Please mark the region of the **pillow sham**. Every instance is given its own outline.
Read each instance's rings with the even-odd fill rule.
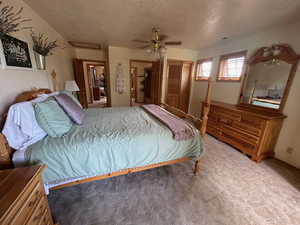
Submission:
[[[78,124],[82,124],[83,120],[85,115],[82,109],[72,98],[65,94],[60,94],[56,96],[54,96],[55,99],[58,103],[72,120],[76,123]]]
[[[37,121],[41,128],[51,137],[61,137],[71,129],[73,124],[69,117],[68,117],[64,111],[58,104],[52,96],[45,101],[37,103],[34,104],[34,108]]]
[[[78,98],[74,96],[71,92],[64,90],[65,91],[60,91],[60,94],[65,94],[69,96],[72,100],[80,106],[80,108],[83,108],[78,99],[76,99]]]
[[[47,134],[39,125],[37,121],[35,116],[35,112],[31,101],[25,101],[27,102],[22,102],[14,104],[10,107],[8,113],[4,127],[2,131],[6,138],[8,142],[9,146],[17,150],[25,150],[29,146],[44,138]]]

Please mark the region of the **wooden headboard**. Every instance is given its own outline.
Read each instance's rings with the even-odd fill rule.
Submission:
[[[14,150],[9,147],[6,139],[4,135],[0,134],[0,169],[12,168],[12,162],[11,160]],[[51,90],[47,89],[32,89],[34,90],[26,91],[18,95],[15,100],[11,105],[15,103],[33,100],[34,99],[39,95],[43,94],[47,94],[51,93]],[[7,112],[2,115],[1,114],[0,126],[0,130],[2,130],[6,119],[7,113]]]

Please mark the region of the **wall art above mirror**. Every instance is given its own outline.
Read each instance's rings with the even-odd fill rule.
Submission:
[[[285,44],[278,44],[268,47],[263,47],[257,50],[249,59],[247,63],[247,72],[243,82],[240,97],[240,105],[262,108],[267,108],[274,111],[282,112],[295,74],[298,66],[299,57],[289,45]]]

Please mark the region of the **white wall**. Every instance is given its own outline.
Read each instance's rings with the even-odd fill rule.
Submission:
[[[106,61],[106,52],[103,50],[83,49],[85,48],[75,48],[75,50],[76,58],[83,59],[95,60]]]
[[[57,49],[53,55],[46,58],[47,67],[47,71],[40,71],[36,70],[34,57],[31,50],[31,60],[34,68],[33,71],[4,69],[0,68],[0,115],[4,111],[7,105],[12,103],[16,95],[23,91],[28,90],[34,87],[41,88],[51,88],[52,84],[49,77],[50,72],[54,69],[57,73],[57,79],[59,88],[62,89],[64,85],[64,81],[67,80],[73,79],[72,59],[75,55],[74,49],[70,47],[60,34],[56,32],[53,28],[36,13],[25,3],[21,0],[5,0],[2,5],[8,5],[12,6],[16,9],[23,7],[22,17],[32,19],[32,21],[25,24],[25,26],[31,26],[36,33],[41,32],[46,34],[50,40],[58,39],[60,45],[66,47],[63,49]],[[11,34],[13,36],[27,42],[29,44],[29,48],[32,49],[32,43],[29,30],[23,30],[19,32]]]
[[[111,97],[111,103],[113,107],[116,106],[129,106],[130,104],[130,77],[129,64],[130,59],[147,60],[156,60],[144,50],[132,49],[122,47],[110,46],[108,48],[108,53],[110,72]],[[116,70],[118,63],[122,64],[123,72],[125,77],[126,85],[126,89],[124,93],[120,94],[116,92],[115,84],[116,74]]]
[[[300,43],[299,39],[300,33],[300,22],[278,27],[274,27],[261,32],[246,36],[237,40],[232,40],[224,41],[224,43],[205,49],[200,49],[198,58],[214,57],[212,73],[213,77],[216,77],[219,56],[223,54],[244,50],[248,50],[248,56],[252,54],[258,48],[265,46],[269,46],[275,43],[286,43],[291,45],[298,54],[300,54]],[[300,96],[299,88],[300,84],[300,69],[298,68],[284,111],[284,114],[288,116],[285,120],[275,149],[276,157],[293,165],[300,168],[300,140],[299,136],[300,126],[300,106],[299,102]],[[225,82],[214,82],[213,86],[212,97],[213,100],[221,101],[234,104],[237,103],[239,94],[240,93],[241,83]],[[193,81],[192,95],[190,107],[190,112],[196,115],[200,115],[198,108],[205,96],[207,82]],[[286,151],[287,147],[295,148],[293,154],[288,154]]]
[[[108,51],[110,71],[110,77],[112,97],[112,106],[130,106],[130,90],[129,92],[130,85],[129,62],[130,59],[145,60],[150,60],[154,61],[158,59],[156,59],[144,50],[132,49],[120,47],[113,46],[109,46]],[[165,94],[166,78],[167,76],[166,67],[168,59],[172,59],[188,61],[196,61],[198,57],[199,52],[194,50],[186,49],[172,48],[168,48],[167,54],[164,58],[163,85],[163,92],[162,97],[164,102]],[[115,92],[115,86],[116,68],[119,62],[122,64],[126,80],[126,91],[121,95]]]

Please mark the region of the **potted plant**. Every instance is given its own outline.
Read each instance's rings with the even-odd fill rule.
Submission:
[[[32,20],[28,19],[23,19],[21,18],[21,14],[23,10],[23,8],[21,8],[17,11],[14,11],[14,10],[13,6],[11,6],[5,5],[7,6],[2,6],[0,10],[0,39],[4,38],[7,35],[11,33],[16,32],[20,30],[26,29],[30,29],[30,27],[19,27],[21,24]],[[0,6],[2,5],[2,1],[0,1]]]
[[[56,49],[58,47],[57,40],[52,41],[48,41],[48,37],[44,36],[46,35],[42,33],[36,34],[32,31],[31,32],[31,36],[33,43],[33,49],[37,65],[37,68],[41,70],[45,70],[46,68],[46,59],[45,61],[46,56],[52,55],[55,48]]]

